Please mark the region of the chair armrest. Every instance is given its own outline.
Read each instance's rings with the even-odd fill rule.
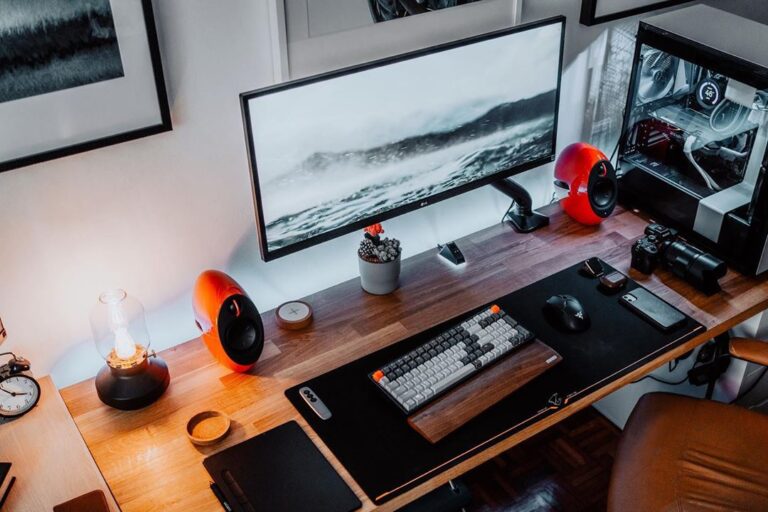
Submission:
[[[760,340],[743,338],[731,338],[729,345],[729,352],[734,357],[764,366],[768,366],[768,343]]]

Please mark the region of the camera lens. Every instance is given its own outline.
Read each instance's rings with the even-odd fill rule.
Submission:
[[[690,282],[699,289],[709,294],[720,289],[717,280],[726,274],[727,268],[724,262],[715,257],[687,244],[679,239],[668,245],[664,255],[664,259],[666,264],[674,274]]]

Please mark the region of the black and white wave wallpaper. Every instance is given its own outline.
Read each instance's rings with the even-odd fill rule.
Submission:
[[[400,206],[410,204],[479,179],[552,154],[561,31],[560,24],[546,26],[323,81],[250,98],[249,103],[253,141],[268,250],[273,251]]]

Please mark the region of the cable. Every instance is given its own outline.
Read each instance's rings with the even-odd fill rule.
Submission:
[[[718,133],[725,133],[731,131],[738,130],[748,117],[750,109],[738,104],[738,110],[735,115],[731,118],[729,123],[724,126],[715,126],[716,122],[716,118],[718,118],[727,105],[731,104],[730,100],[725,100],[715,107],[710,116],[709,123],[712,130]]]
[[[768,371],[768,367],[764,367],[759,377],[745,390],[737,395],[729,404],[733,404],[738,401],[742,399],[756,388],[759,383],[763,378]]]
[[[743,152],[741,152],[725,147],[721,147],[717,150],[728,155],[738,158],[743,158],[749,155],[747,151]]]
[[[661,379],[649,374],[637,380],[632,382],[632,384],[638,383],[646,379],[650,379],[666,385],[677,386],[675,385],[680,385],[688,381],[688,373],[696,367],[697,363],[694,363],[690,369],[686,373],[685,377],[679,381],[668,381]],[[677,368],[677,364],[676,364],[674,368]],[[674,370],[670,369],[670,373]],[[670,368],[671,366],[671,360],[670,362]]]
[[[609,162],[613,162],[614,157],[616,156],[617,152],[622,140],[623,136],[621,133],[613,150],[609,159]]]
[[[768,93],[761,91],[757,91],[757,97],[754,105],[753,106],[753,110],[764,112],[768,111]]]
[[[613,160],[615,156],[617,157],[618,150],[621,144],[626,137],[630,129],[628,128],[620,133],[615,146],[608,161],[613,164]],[[618,159],[614,167],[618,167]]]
[[[682,380],[674,382],[668,381],[661,379],[658,378],[652,375],[648,375],[639,380],[642,380],[646,378],[647,378],[651,379],[660,383],[667,385],[680,385],[688,381],[688,376],[684,377]]]
[[[513,199],[509,207],[504,214],[500,222],[502,224],[504,223],[506,219],[509,214],[513,209],[515,207],[516,203]]]
[[[684,154],[703,179],[710,190],[719,191],[722,189],[707,172],[697,163],[692,154],[693,146],[697,140],[696,136],[691,135],[686,140],[683,150]]]

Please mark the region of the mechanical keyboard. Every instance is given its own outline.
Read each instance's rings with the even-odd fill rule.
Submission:
[[[496,305],[492,305],[435,337],[403,356],[368,375],[405,413],[410,414],[494,362],[504,357],[516,348],[534,339],[534,335]]]

